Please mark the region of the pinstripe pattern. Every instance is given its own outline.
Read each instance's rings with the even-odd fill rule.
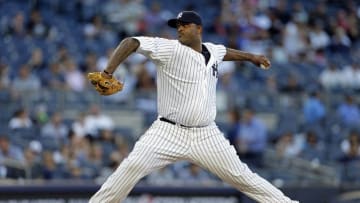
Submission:
[[[157,65],[158,69],[157,74],[157,84],[158,92],[157,99],[159,115],[181,124],[188,126],[204,126],[208,125],[215,119],[216,113],[216,96],[215,98],[217,78],[213,76],[211,65],[221,62],[226,52],[224,45],[215,45],[211,43],[204,43],[211,54],[209,62],[205,66],[205,60],[202,54],[195,51],[191,48],[183,45],[176,40],[169,40],[160,38],[142,37],[136,37],[140,42],[140,46],[137,51],[153,60]]]
[[[255,200],[262,203],[288,203],[293,202],[280,191],[264,179],[249,170],[246,164],[242,163],[236,154],[234,147],[227,141],[214,123],[206,127],[200,128],[187,128],[181,127],[157,120],[139,140],[130,154],[120,165],[116,171],[109,177],[98,192],[91,198],[90,203],[118,203],[124,200],[133,187],[140,179],[153,171],[180,160],[188,160],[206,169],[215,174],[220,178]]]
[[[156,169],[159,169],[184,157],[184,155],[190,150],[190,144],[183,129],[177,130],[176,126],[157,120],[159,121],[154,122],[147,132],[141,137],[134,147],[133,151],[129,155],[120,165],[117,169],[106,181],[101,188],[90,200],[91,203],[118,203],[125,199],[127,195],[134,186],[140,179]]]
[[[140,47],[136,50],[154,61],[158,66],[157,78],[159,117],[164,117],[174,122],[188,126],[206,126],[199,128],[187,128],[161,121],[157,119],[135,145],[133,150],[90,200],[90,203],[118,203],[124,200],[133,187],[140,179],[153,171],[180,160],[188,160],[208,170],[250,197],[261,203],[288,203],[293,202],[280,191],[264,179],[249,170],[246,164],[242,163],[237,155],[235,150],[224,137],[214,122],[216,114],[216,92],[217,74],[215,70],[224,57],[226,50],[224,46],[210,43],[204,43],[210,54],[210,59],[206,66],[204,56],[190,48],[181,44],[176,40],[168,40],[159,38],[141,37],[136,37],[140,42]]]
[[[295,202],[297,201],[292,201],[276,188],[255,173],[251,172],[245,163],[242,163],[236,153],[235,149],[223,135],[215,125],[199,130],[192,136],[194,142],[191,149],[191,159],[193,162],[215,174],[220,178],[255,200],[259,202],[270,203],[280,203]]]

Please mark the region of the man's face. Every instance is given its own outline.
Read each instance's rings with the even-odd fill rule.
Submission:
[[[9,148],[9,142],[7,138],[0,137],[0,151],[4,152],[8,153],[7,152]]]
[[[253,112],[249,110],[245,110],[243,113],[242,117],[243,121],[243,122],[247,123],[251,122],[251,121],[253,117]]]
[[[192,44],[194,40],[198,39],[201,33],[201,26],[197,25],[193,23],[178,22],[177,25],[178,39],[180,42],[181,43],[185,45],[190,45]]]

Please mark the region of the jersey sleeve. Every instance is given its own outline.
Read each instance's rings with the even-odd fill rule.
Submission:
[[[224,45],[214,45],[215,49],[217,53],[217,59],[219,62],[223,61],[223,59],[226,53],[226,49]]]
[[[226,47],[224,45],[209,43],[205,43],[211,50],[211,54],[214,54],[215,57],[218,62],[222,62],[224,57],[226,53]]]
[[[145,37],[142,36],[138,37],[132,37],[136,39],[140,42],[140,45],[136,51],[138,53],[142,54],[152,60],[156,63],[165,64],[170,58],[174,50],[175,44],[173,40],[163,39],[165,38],[151,37]]]

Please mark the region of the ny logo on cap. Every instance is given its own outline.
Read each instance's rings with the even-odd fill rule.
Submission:
[[[183,12],[180,12],[177,17],[177,19],[181,18],[183,14]]]

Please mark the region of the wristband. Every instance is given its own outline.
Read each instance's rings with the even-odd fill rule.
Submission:
[[[112,74],[105,70],[103,70],[104,73],[111,77],[112,77]]]

